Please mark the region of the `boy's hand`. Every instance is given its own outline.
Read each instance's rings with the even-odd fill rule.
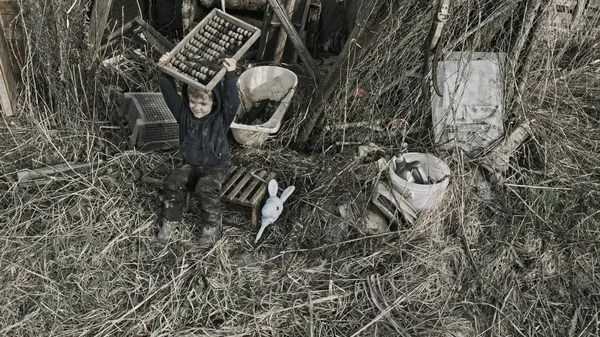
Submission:
[[[229,72],[235,71],[236,67],[236,60],[231,58],[227,58],[225,59],[224,59],[222,64],[226,69]]]
[[[166,53],[160,57],[159,62],[159,63],[163,63],[167,61],[167,60],[170,56],[170,52],[168,52]]]

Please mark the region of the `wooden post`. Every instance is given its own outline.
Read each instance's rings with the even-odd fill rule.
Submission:
[[[306,121],[301,126],[297,139],[298,143],[305,143],[308,139],[318,121],[321,117],[326,101],[333,92],[336,86],[342,79],[345,73],[344,69],[352,67],[361,54],[365,52],[376,39],[376,36],[382,27],[381,20],[377,23],[377,15],[382,5],[383,1],[372,1],[370,5],[361,12],[355,26],[352,31],[350,36],[338,57],[331,71],[327,75],[319,89],[318,94],[312,102],[310,108]],[[353,46],[361,46],[356,48],[354,52],[350,52]]]
[[[301,39],[302,39],[306,46],[306,26],[310,9],[311,0],[305,0],[305,5],[303,9],[302,15],[301,24],[299,31]],[[298,54],[296,50],[295,50],[293,55],[292,62],[296,64],[297,60]]]
[[[283,27],[293,44],[295,48],[299,51],[301,59],[308,70],[311,76],[317,83],[321,83],[321,75],[310,54],[306,47],[303,43],[298,33],[295,29],[283,6],[279,0],[268,0],[275,13],[279,18]]]
[[[280,29],[279,37],[275,49],[274,57],[273,61],[276,63],[280,63],[282,59],[285,47],[287,40],[287,34],[285,30]],[[286,13],[289,18],[294,10],[296,0],[287,0],[286,7]]]
[[[261,36],[259,42],[257,57],[258,61],[264,61],[265,57],[266,46],[269,38],[271,29],[270,25],[272,18],[272,12],[268,3],[264,12],[263,21],[261,31]]]
[[[0,24],[0,108],[5,116],[13,116],[16,109],[16,82],[10,61],[10,50],[7,42],[1,22]]]
[[[92,44],[92,51],[95,57],[99,48],[101,44],[102,40],[109,16],[113,0],[95,0],[95,2],[92,11],[90,25],[90,41]]]

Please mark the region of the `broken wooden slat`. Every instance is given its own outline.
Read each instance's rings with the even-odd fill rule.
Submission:
[[[312,57],[306,47],[303,43],[298,33],[295,29],[283,6],[279,0],[268,0],[275,13],[279,18],[283,27],[294,46],[298,51],[303,62],[310,74],[317,83],[321,83],[321,75]]]
[[[508,170],[510,158],[514,153],[532,133],[531,125],[531,121],[526,121],[521,124],[508,136],[493,148],[485,157],[481,158],[479,162],[482,167],[492,173],[498,173],[503,174]]]
[[[0,108],[5,116],[13,116],[15,112],[17,103],[16,96],[16,82],[10,61],[9,49],[8,46],[2,25],[0,23]]]
[[[165,52],[172,50],[176,46],[145,21],[138,16],[134,19],[136,23],[152,36],[152,38],[157,40],[157,46],[158,46],[166,50]]]
[[[259,178],[258,180],[255,176],[254,178],[239,199],[243,202],[246,202],[248,199],[248,197],[251,193],[256,187],[259,183],[262,183],[261,179],[267,174],[264,170],[255,175]]]
[[[230,172],[234,172],[233,174],[228,180],[221,190],[221,195],[225,195],[234,184],[240,177],[241,175],[245,173],[246,169],[244,168],[235,168]]]
[[[22,170],[17,172],[17,181],[19,186],[22,187],[33,185],[44,185],[50,183],[53,177],[61,175],[72,176],[72,175],[84,173],[98,167],[103,161],[99,161],[91,163],[80,163],[82,164],[68,163],[60,164],[32,170],[28,169]]]
[[[416,220],[418,216],[416,211],[405,198],[401,196],[398,192],[391,189],[382,182],[380,180],[377,184],[372,196],[372,203],[393,223],[397,223],[398,221],[397,215],[399,211],[407,222],[411,224]],[[388,202],[385,205],[382,199]],[[397,209],[390,209],[390,206]]]

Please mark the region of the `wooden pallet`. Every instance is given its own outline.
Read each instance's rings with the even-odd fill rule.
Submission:
[[[220,194],[222,199],[243,206],[250,207],[252,211],[252,216],[251,220],[253,228],[257,228],[261,210],[260,206],[266,194],[268,182],[276,176],[274,173],[268,173],[264,170],[254,172],[244,167],[235,167],[230,170],[230,174],[222,188]]]
[[[266,195],[268,182],[277,176],[273,173],[269,173],[264,170],[254,171],[244,167],[231,167],[227,178],[220,191],[220,200],[230,202],[242,206],[250,208],[252,213],[251,218],[252,229],[258,229],[261,209],[261,204]],[[163,187],[163,180],[149,177],[143,177],[142,180],[147,183],[160,187]],[[195,194],[188,192],[186,199],[186,206],[191,195]]]

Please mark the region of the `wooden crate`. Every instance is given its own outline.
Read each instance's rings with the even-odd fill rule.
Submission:
[[[230,170],[230,174],[222,188],[220,193],[223,200],[247,207],[252,208],[252,215],[251,222],[255,230],[258,226],[258,222],[260,217],[261,204],[266,194],[268,182],[276,176],[274,173],[268,173],[264,170],[254,172],[244,167],[234,167]]]
[[[206,91],[212,90],[225,75],[226,70],[220,63],[221,59],[228,58],[239,60],[250,47],[259,37],[261,33],[260,29],[238,19],[220,10],[215,8],[172,50],[169,58],[165,61],[156,64],[162,71],[187,84]],[[201,81],[207,83],[205,86]]]

